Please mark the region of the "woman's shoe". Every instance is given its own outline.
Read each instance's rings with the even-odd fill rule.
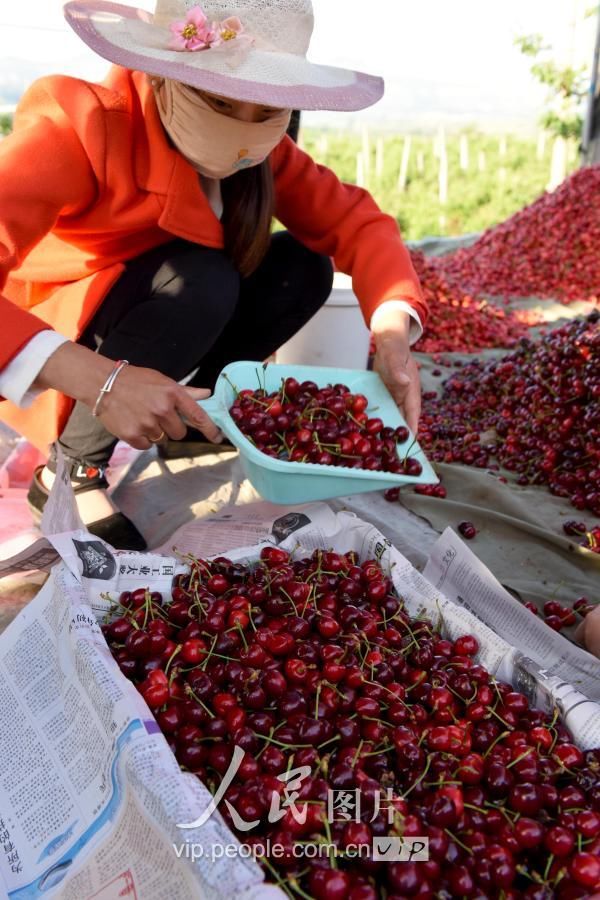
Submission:
[[[90,533],[101,538],[116,549],[142,551],[148,548],[145,540],[132,521],[120,511],[85,526]],[[50,493],[42,482],[41,476],[44,466],[39,466],[34,473],[27,497],[29,506],[35,521],[39,522]],[[90,478],[73,488],[75,494],[91,490],[108,488],[108,484],[102,473],[96,477]]]

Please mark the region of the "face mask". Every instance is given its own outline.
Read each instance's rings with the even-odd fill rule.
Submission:
[[[200,174],[210,178],[223,179],[243,169],[258,165],[264,161],[285,135],[291,118],[291,111],[287,110],[262,123],[252,123],[238,120],[214,111],[193,88],[172,80],[165,80],[153,85],[159,114],[164,127],[175,146]]]

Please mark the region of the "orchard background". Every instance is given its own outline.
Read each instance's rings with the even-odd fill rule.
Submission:
[[[373,131],[353,132],[325,131],[302,127],[300,143],[318,162],[331,167],[344,181],[368,187],[383,210],[396,217],[405,239],[416,240],[432,235],[451,236],[479,232],[504,220],[536,199],[549,187],[554,187],[579,166],[577,141],[557,139],[543,132],[535,136],[497,135],[466,131],[445,134],[442,130],[435,135],[398,135]]]

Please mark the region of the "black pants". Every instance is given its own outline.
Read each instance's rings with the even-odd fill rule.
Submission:
[[[151,251],[128,263],[126,270],[111,290],[80,340],[82,344],[111,359],[126,359],[133,365],[153,368],[179,382],[197,368],[191,385],[213,389],[221,369],[229,363],[243,359],[263,361],[289,339],[317,312],[332,291],[333,270],[329,258],[311,252],[286,232],[274,235],[269,252],[256,272],[246,279],[241,277],[223,251],[207,248],[178,239]],[[104,467],[110,459],[116,440],[91,413],[87,406],[78,401],[58,441],[67,459],[96,467]],[[54,464],[54,452],[48,465]]]

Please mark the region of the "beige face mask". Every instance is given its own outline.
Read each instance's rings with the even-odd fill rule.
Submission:
[[[193,88],[175,81],[166,79],[153,84],[159,114],[164,127],[175,146],[200,174],[210,178],[223,179],[239,171],[262,163],[283,138],[290,122],[291,111],[287,110],[262,123],[252,123],[238,120],[214,111]]]

